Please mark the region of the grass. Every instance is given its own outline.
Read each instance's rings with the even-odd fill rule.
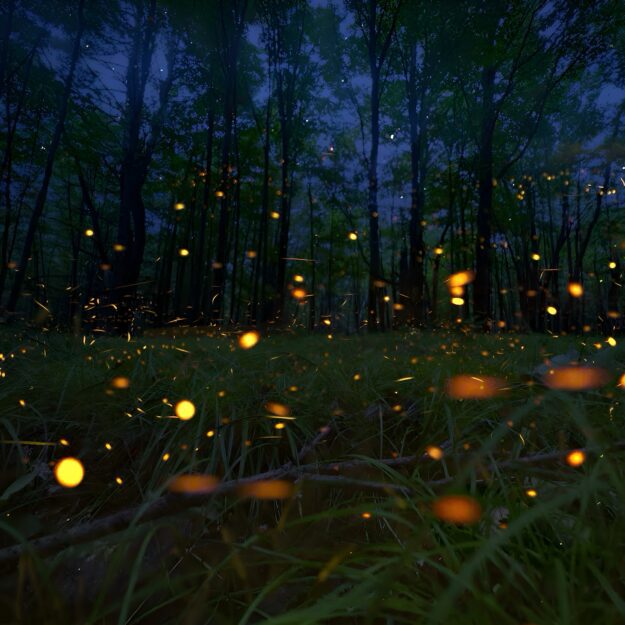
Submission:
[[[591,338],[411,332],[362,337],[291,335],[264,337],[254,349],[241,350],[232,335],[155,334],[130,340],[5,332],[0,335],[1,366],[0,401],[0,548],[22,543],[25,555],[0,576],[0,621],[13,623],[228,624],[385,623],[536,625],[619,624],[625,623],[625,577],[621,554],[625,541],[625,453],[610,447],[625,438],[622,393],[617,377],[625,370],[625,350]],[[78,527],[130,507],[160,501],[172,476],[188,472],[216,475],[223,481],[237,479],[296,462],[299,451],[328,423],[333,432],[306,455],[305,462],[332,463],[354,458],[363,461],[335,484],[298,480],[293,496],[282,501],[207,495],[198,506],[76,545],[43,559],[28,548],[37,537]],[[574,393],[550,390],[531,379],[532,371],[548,357],[571,350],[613,372],[613,380],[600,389]],[[507,391],[488,400],[455,400],[445,393],[445,381],[455,374],[494,375],[507,380]],[[472,525],[449,524],[432,515],[431,502],[447,492],[469,494],[481,504],[482,518]],[[596,449],[582,466],[574,469],[561,460],[511,465],[513,458],[579,447]],[[73,490],[57,486],[50,467],[67,455],[79,457],[87,470],[83,482]],[[380,463],[380,459],[423,454],[426,446],[447,444],[445,458],[393,467]],[[189,422],[170,418],[179,399],[193,400],[198,412]],[[266,402],[288,406],[294,419],[269,419]],[[353,480],[382,482],[405,487],[404,491],[369,488]],[[129,378],[128,389],[112,388],[113,377]],[[431,482],[450,478],[442,487]]]

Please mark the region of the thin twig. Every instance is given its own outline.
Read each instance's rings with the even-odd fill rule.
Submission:
[[[140,523],[158,519],[192,508],[204,505],[214,497],[231,493],[248,484],[266,480],[282,479],[307,480],[328,483],[337,486],[349,486],[397,492],[407,495],[416,492],[411,487],[389,483],[360,480],[348,476],[320,474],[320,470],[339,471],[373,465],[365,461],[357,460],[320,465],[312,464],[295,467],[288,464],[276,469],[245,478],[223,482],[208,493],[182,494],[166,494],[151,502],[146,502],[70,529],[63,530],[22,544],[0,549],[0,567],[7,568],[16,564],[23,553],[37,553],[40,557],[57,553],[66,548],[100,538]],[[537,454],[489,465],[489,471],[564,459],[573,449]],[[376,460],[377,464],[388,466],[402,466],[429,458],[425,455]],[[455,481],[457,477],[423,482],[423,486],[433,488],[446,485]],[[625,448],[625,441],[619,441],[604,449],[612,451]],[[585,454],[605,451],[594,447],[579,449]]]

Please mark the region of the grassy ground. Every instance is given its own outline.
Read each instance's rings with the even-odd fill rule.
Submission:
[[[617,382],[625,367],[625,351],[597,339],[542,336],[477,336],[459,333],[408,333],[361,337],[284,335],[263,338],[254,349],[241,350],[234,336],[171,335],[123,339],[1,333],[0,424],[0,548],[22,543],[25,554],[0,575],[0,621],[14,623],[225,624],[236,623],[433,623],[518,625],[621,624],[625,622],[625,570],[621,564],[625,539],[625,453],[612,447],[625,438],[623,392]],[[340,470],[334,483],[299,480],[291,497],[281,501],[241,497],[237,491],[202,498],[201,505],[90,540],[43,558],[27,548],[35,538],[74,529],[138,504],[155,505],[174,475],[205,472],[227,482],[297,461],[298,452],[328,423],[333,430],[298,462],[362,461],[350,470]],[[535,366],[572,348],[612,372],[614,378],[601,388],[575,393],[547,389],[530,378]],[[507,390],[484,400],[454,400],[445,393],[445,381],[458,373],[504,378]],[[445,493],[467,493],[481,504],[482,517],[470,526],[445,522],[432,514],[432,502]],[[78,456],[85,466],[85,480],[74,490],[59,487],[51,468],[63,456]],[[560,459],[515,464],[512,459],[577,447],[593,448],[584,465],[573,469]],[[392,467],[378,461],[422,454],[428,445],[444,446],[445,458]],[[173,418],[173,404],[182,399],[192,400],[198,412],[189,422]],[[289,406],[291,419],[269,418],[267,401]],[[112,388],[115,376],[130,380],[128,389]],[[386,491],[361,481],[395,485]]]

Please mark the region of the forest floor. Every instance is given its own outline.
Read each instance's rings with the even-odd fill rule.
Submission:
[[[241,349],[236,334],[172,333],[121,340],[8,330],[0,333],[0,429],[0,622],[23,623],[214,624],[398,623],[534,625],[619,624],[625,623],[625,572],[621,563],[625,539],[625,392],[618,381],[625,368],[625,350],[600,338],[513,335],[480,336],[459,332],[405,332],[370,336],[285,335],[264,337],[251,349]],[[62,488],[53,472],[67,456],[80,458],[86,473],[76,488]],[[545,376],[577,357],[585,369],[565,370],[558,389]],[[193,403],[196,415],[186,421],[175,417],[176,406],[182,399]],[[186,480],[172,478],[190,474],[202,476]]]

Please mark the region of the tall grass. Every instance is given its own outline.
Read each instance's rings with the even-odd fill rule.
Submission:
[[[0,479],[0,547],[23,543],[24,554],[15,570],[7,570],[0,580],[0,621],[15,623],[268,623],[300,625],[310,623],[606,624],[625,623],[625,580],[621,552],[625,542],[623,454],[610,445],[625,438],[622,392],[615,377],[625,370],[623,350],[589,338],[415,332],[362,337],[283,335],[263,338],[253,350],[240,350],[234,336],[158,335],[130,340],[43,335],[0,335],[4,377],[0,381],[1,474]],[[299,450],[327,423],[333,432],[305,461],[325,463],[354,458],[365,460],[348,477],[408,487],[410,495],[342,483],[297,482],[295,496],[283,502],[207,496],[203,505],[148,523],[138,522],[123,530],[44,558],[28,550],[31,540],[161,497],[171,476],[189,472],[215,474],[225,481],[252,475],[296,460]],[[615,379],[603,388],[581,393],[550,391],[532,378],[533,369],[548,357],[571,349],[613,371]],[[445,380],[458,373],[505,377],[509,391],[493,399],[458,401],[444,394]],[[442,491],[471,494],[485,511],[480,522],[464,527],[435,519],[429,505]],[[508,461],[521,456],[583,446],[596,449],[579,469],[559,461],[516,465]],[[77,489],[63,489],[55,483],[50,465],[66,454],[81,458],[87,472]],[[379,459],[422,454],[426,446],[446,444],[445,458],[392,468]],[[289,406],[293,418],[279,431],[263,406],[268,400]],[[193,400],[198,412],[190,422],[170,418],[179,399]],[[111,388],[115,375],[129,378],[129,389]],[[444,488],[431,482],[452,477]]]

